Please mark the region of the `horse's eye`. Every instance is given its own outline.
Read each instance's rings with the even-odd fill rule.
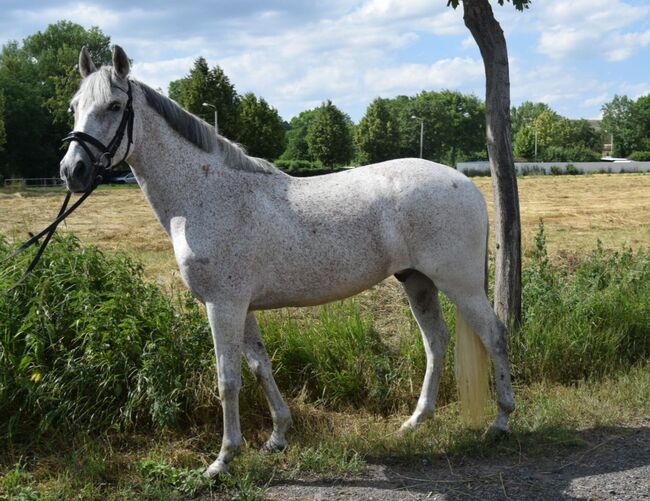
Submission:
[[[118,102],[113,102],[109,104],[108,109],[110,111],[119,111],[120,109],[120,103]]]

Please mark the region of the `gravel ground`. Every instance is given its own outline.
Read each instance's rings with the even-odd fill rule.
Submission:
[[[269,500],[342,500],[347,499],[384,501],[391,500],[430,499],[440,501],[478,499],[482,501],[503,500],[593,500],[650,501],[650,419],[622,427],[589,429],[580,433],[580,437],[590,444],[585,447],[566,447],[549,445],[542,454],[527,456],[525,450],[506,456],[486,458],[440,458],[430,463],[425,460],[415,468],[385,463],[370,464],[363,477],[338,479],[304,478],[271,486],[265,493]]]

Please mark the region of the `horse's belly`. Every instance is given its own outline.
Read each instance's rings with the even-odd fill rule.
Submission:
[[[310,268],[298,266],[281,271],[281,275],[273,273],[267,275],[267,279],[260,283],[252,298],[251,309],[269,309],[292,306],[310,306],[322,304],[352,296],[375,285],[391,274],[390,267],[384,260],[363,260],[332,263],[328,266],[315,266]]]

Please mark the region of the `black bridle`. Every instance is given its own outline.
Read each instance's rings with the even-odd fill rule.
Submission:
[[[126,131],[128,141],[126,151],[121,161],[126,159],[130,150],[132,142],[133,126],[134,114],[132,104],[132,90],[130,81],[127,81],[128,86],[126,92],[119,87],[115,87],[127,94],[127,101],[123,111],[122,117],[114,136],[107,146],[94,137],[84,132],[78,131],[73,131],[64,138],[62,142],[70,142],[75,141],[79,143],[90,159],[95,170],[93,174],[93,182],[91,192],[95,188],[107,173],[110,173],[113,158],[122,142]],[[101,153],[96,157],[89,145],[93,146]]]
[[[77,141],[91,160],[93,171],[91,184],[77,201],[68,208],[68,204],[72,194],[68,189],[62,205],[56,218],[51,224],[18,247],[15,251],[5,258],[2,262],[9,260],[37,243],[41,237],[46,236],[27,269],[18,281],[10,290],[18,286],[31,274],[41,257],[59,224],[81,205],[86,198],[94,191],[101,181],[110,174],[114,157],[126,134],[127,138],[127,144],[126,151],[121,161],[127,159],[133,140],[133,131],[134,115],[131,83],[127,80],[127,90],[119,89],[126,93],[127,97],[121,120],[111,141],[106,145],[94,137],[84,132],[78,131],[72,131],[62,140],[65,142]],[[90,146],[92,146],[100,152],[97,157]]]

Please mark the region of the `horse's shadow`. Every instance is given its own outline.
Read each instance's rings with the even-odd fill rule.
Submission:
[[[367,458],[368,472],[364,477],[343,479],[294,480],[284,481],[270,487],[267,493],[270,498],[319,499],[438,499],[450,500],[473,499],[490,500],[495,499],[532,500],[613,499],[650,499],[650,422],[636,427],[598,427],[576,432],[566,430],[568,436],[573,437],[569,444],[548,443],[548,431],[515,434],[498,442],[493,439],[484,439],[484,448],[475,448],[469,453],[463,454],[452,450],[448,455],[426,458],[416,458],[412,456]],[[535,443],[534,452],[527,453],[525,445]]]

